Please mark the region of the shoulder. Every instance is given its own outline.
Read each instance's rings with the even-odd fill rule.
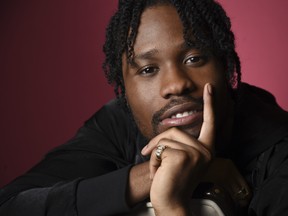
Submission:
[[[84,124],[80,129],[79,132],[83,131],[84,132],[92,133],[97,131],[99,133],[103,133],[108,135],[111,136],[115,133],[118,133],[120,135],[126,135],[125,131],[133,130],[134,124],[130,115],[127,109],[116,99],[110,101],[93,114]]]
[[[89,133],[95,134],[95,132],[100,133],[112,139],[121,140],[125,139],[125,140],[135,134],[137,130],[133,120],[132,119],[132,115],[125,106],[119,100],[115,99],[106,104],[94,114],[91,118],[87,120],[83,126],[78,132],[84,131],[86,134]]]
[[[125,161],[129,161],[133,160],[134,148],[137,132],[136,127],[131,119],[130,114],[126,111],[124,107],[119,104],[116,99],[114,99],[103,106],[90,117],[77,132],[75,136],[66,143],[52,150],[49,155],[65,151],[71,151],[92,152],[103,155],[107,155],[119,158],[125,159]]]
[[[245,160],[247,162],[253,159],[271,147],[275,145],[286,136],[288,136],[288,113],[282,109],[277,103],[273,95],[266,90],[246,84],[242,84],[239,91],[239,95],[235,110],[236,110],[235,116],[233,140],[235,144],[234,147],[237,148],[237,155],[239,155],[241,161]]]

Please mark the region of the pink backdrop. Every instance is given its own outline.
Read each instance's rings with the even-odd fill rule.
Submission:
[[[104,57],[101,50],[104,39],[104,30],[110,16],[116,7],[116,0],[99,1],[91,0],[74,1],[64,0],[51,0],[47,1],[31,0],[3,0],[0,4],[0,127],[1,134],[0,153],[0,186],[8,182],[25,171],[42,158],[45,152],[69,139],[82,124],[88,118],[103,104],[114,96],[112,88],[107,85],[101,70],[101,64]],[[288,33],[287,16],[288,1],[284,0],[271,1],[265,0],[221,0],[232,19],[237,41],[237,48],[243,63],[243,80],[267,89],[273,93],[282,107],[288,111],[287,91],[286,58],[285,53],[288,49],[287,37]]]

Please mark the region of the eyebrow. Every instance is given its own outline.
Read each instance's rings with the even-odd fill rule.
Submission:
[[[129,60],[130,59],[126,59],[128,60],[128,64],[133,67],[136,68],[140,66],[136,63],[135,59],[136,60],[149,60],[153,58],[158,52],[159,54],[159,50],[158,50],[154,48],[146,52],[138,54],[134,56]]]
[[[136,59],[142,60],[151,59],[157,54],[159,53],[159,50],[158,50],[154,48],[155,49],[152,49],[146,52],[138,54],[139,55],[135,55],[133,59],[135,60]]]
[[[146,52],[138,54],[133,57],[129,63],[132,67],[137,67],[138,65],[135,60],[149,60],[153,59],[155,55],[159,53],[159,50],[155,48],[152,49]],[[189,45],[185,42],[184,42],[178,47],[182,50],[192,49],[196,49],[196,43],[191,43],[191,45]]]

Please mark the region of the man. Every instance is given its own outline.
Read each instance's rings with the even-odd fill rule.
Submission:
[[[213,172],[222,172],[223,167],[215,165],[220,158],[227,158],[233,161],[252,190],[253,196],[245,215],[287,215],[288,143],[288,115],[278,107],[271,95],[263,90],[241,83],[240,63],[234,48],[234,36],[230,29],[230,22],[220,5],[211,0],[172,1],[166,0],[120,0],[118,10],[109,24],[104,49],[106,60],[103,67],[109,82],[114,84],[116,94],[118,99],[106,105],[87,121],[72,140],[49,153],[46,158],[24,175],[2,189],[0,215],[119,215],[129,212],[133,207],[149,198],[157,215],[191,215],[195,212],[189,202],[202,181],[217,180]],[[238,177],[238,171],[230,165],[232,173],[225,174],[221,181],[231,175]],[[222,182],[224,187],[230,188]]]

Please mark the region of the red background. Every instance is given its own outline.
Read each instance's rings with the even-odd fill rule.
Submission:
[[[105,28],[111,15],[116,8],[116,0],[97,1],[93,0],[51,0],[47,1],[41,0],[1,0],[0,5],[0,130],[0,187],[25,171],[42,158],[47,151],[69,139],[83,123],[89,117],[104,103],[114,97],[113,90],[106,82],[101,67],[104,57],[102,53],[102,46],[104,42]],[[273,93],[282,107],[288,111],[286,67],[288,44],[286,39],[288,34],[287,15],[288,2],[284,0],[269,1],[265,0],[221,0],[232,20],[237,42],[237,49],[242,60],[243,74],[243,80],[267,89]]]

